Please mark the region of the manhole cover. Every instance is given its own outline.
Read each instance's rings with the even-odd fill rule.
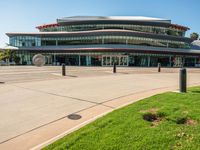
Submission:
[[[67,116],[69,119],[74,120],[78,120],[82,118],[81,115],[75,114],[71,114]]]

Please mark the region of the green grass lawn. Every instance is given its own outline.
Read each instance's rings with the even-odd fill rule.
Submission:
[[[150,97],[115,111],[76,131],[68,135],[45,148],[46,149],[68,149],[83,150],[81,149],[95,150],[99,149],[103,150],[110,149],[114,150],[129,149],[140,149],[144,150],[148,149],[155,150],[159,149],[163,150],[168,149],[181,149],[188,150],[193,149],[195,150],[200,149],[200,87],[193,87],[195,88],[190,88],[187,94],[175,93],[170,92]]]

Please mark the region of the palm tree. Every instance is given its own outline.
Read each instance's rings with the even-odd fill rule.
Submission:
[[[190,33],[190,38],[193,40],[198,40],[199,36],[199,34],[194,32],[191,34]]]

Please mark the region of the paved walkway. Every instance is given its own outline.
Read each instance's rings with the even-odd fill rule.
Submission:
[[[92,76],[89,78],[75,78],[61,77],[59,80],[55,79],[40,81],[18,83],[6,84],[0,84],[0,116],[1,120],[0,125],[0,149],[29,149],[31,148],[38,149],[45,145],[86,124],[100,116],[122,106],[152,95],[158,93],[171,90],[174,90],[178,88],[178,73],[156,73],[124,74],[126,73],[113,74],[106,70],[109,75],[96,76]],[[190,85],[200,85],[200,81],[199,79],[200,73],[196,72],[191,72],[189,75],[188,81]],[[75,121],[69,120],[66,116],[72,113],[78,113],[83,117],[79,120]]]

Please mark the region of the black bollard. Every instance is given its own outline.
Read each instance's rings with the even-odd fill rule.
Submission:
[[[113,73],[116,73],[116,63],[114,63],[113,68]]]
[[[66,67],[64,63],[62,65],[62,76],[66,76]]]
[[[187,91],[187,72],[185,68],[181,68],[180,71],[180,77],[179,81],[180,91],[182,93],[186,93]]]
[[[161,63],[158,63],[158,72],[161,72]]]

